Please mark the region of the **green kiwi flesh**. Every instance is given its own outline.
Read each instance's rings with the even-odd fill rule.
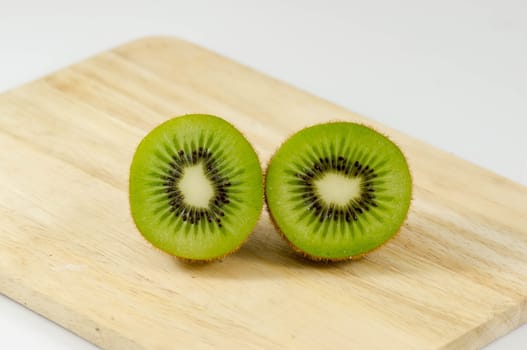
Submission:
[[[265,191],[267,205],[272,219],[280,232],[297,251],[314,260],[341,260],[361,256],[383,244],[398,232],[406,217],[411,202],[412,182],[406,159],[400,149],[386,137],[370,128],[359,124],[348,122],[337,122],[317,125],[301,130],[288,139],[273,156],[267,168]]]
[[[222,257],[235,250],[245,241],[257,222],[263,205],[262,171],[255,151],[242,134],[228,122],[216,116],[194,114],[174,118],[153,129],[140,143],[133,158],[130,170],[129,189],[131,213],[134,221],[141,234],[154,246],[177,257],[189,260],[210,260]]]

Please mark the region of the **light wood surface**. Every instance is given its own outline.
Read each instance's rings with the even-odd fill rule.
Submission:
[[[527,189],[510,181],[348,111],[191,44],[170,38],[145,38],[97,56],[0,96],[0,292],[106,349],[477,349],[527,321]],[[127,187],[129,166],[136,145],[150,129],[172,116],[190,113],[213,113],[233,122],[253,143],[264,165],[286,136],[305,126],[329,120],[362,121],[389,135],[407,154],[415,182],[413,205],[407,221],[398,236],[381,249],[356,262],[325,265],[310,263],[298,258],[278,236],[265,213],[243,249],[220,262],[202,265],[187,265],[151,247],[138,233],[129,214]]]

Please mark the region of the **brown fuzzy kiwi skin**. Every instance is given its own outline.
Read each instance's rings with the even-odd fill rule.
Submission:
[[[400,233],[407,220],[410,211],[412,206],[413,199],[413,176],[408,160],[401,149],[401,151],[409,169],[411,183],[410,194],[410,205],[405,217],[398,231],[380,245],[371,249],[370,250],[356,255],[338,258],[331,258],[314,256],[304,251],[292,243],[282,231],[276,222],[271,212],[267,197],[266,186],[268,171],[270,163],[278,150],[292,135],[290,135],[280,146],[270,158],[267,163],[267,164],[264,176],[264,201],[266,206],[266,210],[276,231],[297,254],[308,260],[319,263],[335,263],[347,261],[356,261],[361,259],[368,254],[373,252],[381,248],[386,244],[396,238]],[[367,124],[352,122],[368,128],[377,132],[388,139],[398,147],[401,148],[397,144],[386,135],[377,131],[377,130]],[[331,121],[329,122],[325,122],[324,124],[343,122],[341,121]],[[317,123],[311,126],[319,125]],[[308,129],[309,126],[303,127]]]

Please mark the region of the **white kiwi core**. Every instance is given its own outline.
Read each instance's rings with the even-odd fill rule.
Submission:
[[[187,205],[202,208],[208,208],[209,202],[214,197],[214,190],[213,185],[206,175],[204,169],[203,164],[199,163],[185,168],[181,179],[177,185],[183,196],[183,200]]]
[[[330,205],[343,206],[348,204],[352,200],[361,198],[361,185],[362,179],[359,177],[353,178],[337,173],[326,173],[323,177],[314,181],[314,186],[319,196],[326,204]]]

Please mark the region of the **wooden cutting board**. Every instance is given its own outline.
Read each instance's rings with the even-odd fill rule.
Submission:
[[[114,49],[0,96],[0,292],[60,324],[101,347],[111,349],[477,349],[527,321],[527,188],[519,185],[409,137],[189,43],[171,38],[146,38]],[[155,249],[142,239],[132,222],[128,205],[127,188],[129,165],[136,145],[150,129],[172,116],[188,113],[210,113],[222,116],[240,128],[257,149],[263,166],[285,137],[307,125],[330,120],[346,120],[368,123],[395,140],[408,156],[415,183],[414,198],[408,221],[394,240],[360,261],[335,264],[313,264],[298,258],[276,234],[265,213],[243,249],[219,263],[187,265]]]

